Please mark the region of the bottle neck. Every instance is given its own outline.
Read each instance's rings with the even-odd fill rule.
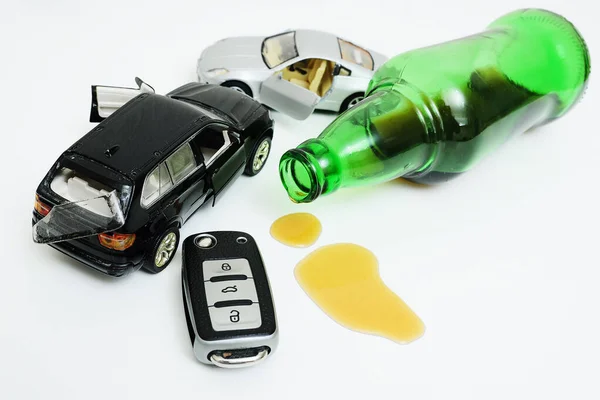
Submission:
[[[311,202],[321,195],[335,191],[340,187],[341,179],[340,163],[338,157],[320,139],[310,139],[300,145],[296,148],[288,151],[282,156],[279,169],[281,180],[291,200],[297,203],[302,203]]]
[[[435,106],[429,99],[416,89],[408,87],[406,83],[398,83],[392,86],[376,90],[356,106],[342,114],[315,139],[308,140],[296,148],[285,153],[281,159],[279,171],[282,182],[293,202],[304,203],[311,202],[321,195],[330,193],[344,186],[356,186],[379,183],[404,176],[410,176],[426,173],[436,160],[439,141],[436,137],[441,134],[441,122]]]
[[[421,99],[412,99],[416,94],[406,95],[395,85],[372,93],[359,104],[338,117],[317,139],[310,139],[284,154],[280,162],[280,178],[291,200],[295,202],[310,202],[322,195],[331,193],[341,187],[380,183],[396,178],[422,172],[435,156],[434,134],[437,123],[432,122],[431,114]]]

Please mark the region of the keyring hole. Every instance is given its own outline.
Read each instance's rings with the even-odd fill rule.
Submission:
[[[216,240],[213,236],[209,235],[198,235],[194,240],[195,245],[200,248],[203,249],[209,249],[215,246],[217,241]]]
[[[238,237],[236,240],[238,244],[243,244],[247,243],[248,239],[247,238],[242,236],[243,237]]]

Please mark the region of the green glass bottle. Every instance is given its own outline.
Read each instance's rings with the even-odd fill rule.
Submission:
[[[326,128],[318,138],[308,140],[283,155],[279,166],[282,183],[294,202],[311,202],[321,195],[331,193],[342,187],[381,183],[401,176],[422,183],[433,183],[447,180],[467,170],[510,137],[561,116],[583,95],[590,71],[590,58],[585,42],[574,26],[561,16],[544,10],[527,9],[513,12],[496,20],[484,32],[461,39],[404,53],[389,60],[373,76],[363,101],[341,115]]]

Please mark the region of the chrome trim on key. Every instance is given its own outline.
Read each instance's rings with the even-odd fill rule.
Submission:
[[[255,355],[247,357],[240,358],[230,357],[225,357],[226,354],[233,355],[234,351],[228,352],[224,352],[220,354],[212,354],[210,358],[213,364],[219,367],[231,369],[252,366],[258,363],[263,360],[267,357],[269,353],[269,349],[263,349]]]

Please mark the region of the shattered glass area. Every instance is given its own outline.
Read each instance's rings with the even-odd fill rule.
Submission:
[[[116,191],[88,199],[63,203],[53,207],[47,215],[33,226],[33,238],[34,242],[43,244],[76,239],[116,230],[124,225],[125,219],[121,203]]]

